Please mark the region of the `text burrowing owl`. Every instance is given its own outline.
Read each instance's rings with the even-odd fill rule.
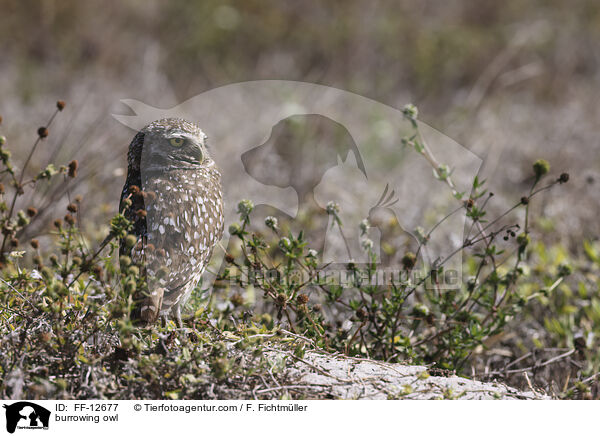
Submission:
[[[206,147],[206,136],[197,125],[182,119],[170,118],[152,122],[137,133],[129,147],[127,179],[121,195],[120,211],[133,223],[133,234],[137,236],[137,244],[131,249],[121,245],[121,255],[131,256],[133,260],[142,264],[148,286],[132,315],[148,322],[155,322],[158,317],[171,315],[181,328],[181,311],[199,280],[211,256],[214,247],[222,237],[224,224],[223,201],[220,172]]]

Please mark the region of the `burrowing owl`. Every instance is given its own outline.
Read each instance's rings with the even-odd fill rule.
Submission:
[[[122,192],[120,210],[133,224],[133,233],[139,238],[132,250],[121,245],[121,254],[128,255],[144,265],[143,272],[147,278],[148,288],[134,315],[147,322],[154,322],[160,316],[166,317],[170,314],[181,328],[181,311],[199,280],[211,256],[214,246],[222,238],[224,224],[222,191],[219,170],[207,150],[206,136],[197,125],[182,119],[170,118],[152,122],[136,134],[129,147],[128,156],[128,175]],[[126,206],[126,198],[131,200],[131,206]]]

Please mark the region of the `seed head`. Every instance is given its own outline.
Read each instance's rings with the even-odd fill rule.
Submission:
[[[119,263],[121,268],[124,269],[132,264],[132,259],[128,256],[127,256],[124,255],[119,257]]]
[[[336,215],[339,213],[340,209],[338,204],[332,201],[331,201],[327,203],[326,210],[329,215]]]
[[[60,111],[61,111],[65,108],[66,104],[66,102],[62,100],[58,100],[56,104],[57,109]]]
[[[368,316],[366,311],[362,308],[361,308],[356,311],[356,315],[357,317],[360,321],[364,321],[367,317]]]
[[[276,217],[272,216],[268,216],[265,220],[265,224],[266,226],[274,231],[276,231],[278,227],[278,221]]]
[[[361,231],[361,236],[364,236],[368,231],[370,227],[370,225],[369,220],[365,218],[360,222],[359,227]]]
[[[517,243],[518,243],[520,247],[525,247],[530,243],[530,239],[529,235],[525,232],[522,233],[517,236]]]
[[[229,226],[228,230],[231,236],[239,235],[241,232],[241,228],[238,223],[234,223]]]
[[[309,299],[309,297],[305,294],[300,294],[297,296],[297,300],[298,304],[302,305],[306,305],[308,303]]]
[[[65,222],[66,222],[71,226],[73,226],[74,225],[76,221],[72,214],[66,214],[64,217]]]
[[[529,197],[525,196],[523,196],[520,201],[522,203],[520,204],[527,205],[529,202]]]
[[[78,209],[78,207],[75,203],[71,203],[67,206],[67,210],[72,213],[76,213]]]
[[[27,215],[30,217],[34,217],[38,212],[36,208],[34,207],[28,207],[26,211]]]
[[[571,266],[563,263],[558,266],[558,275],[562,277],[568,276],[568,275],[572,274],[573,271]]]
[[[78,163],[78,161],[76,160],[72,160],[68,165],[68,175],[70,178],[74,178],[77,177]]]
[[[290,239],[286,237],[282,237],[279,242],[279,246],[282,250],[286,251],[290,249],[291,245],[292,245]]]
[[[287,299],[284,293],[279,293],[276,298],[276,301],[279,306],[285,307]]]
[[[415,266],[416,262],[416,255],[411,252],[407,252],[403,257],[401,261],[405,269],[411,269]]]
[[[373,247],[373,242],[371,239],[365,238],[367,239],[362,240],[361,245],[364,251],[370,251]]]
[[[49,132],[47,128],[42,126],[43,127],[39,127],[37,132],[39,137],[43,139],[44,138],[46,138],[49,134]]]
[[[537,179],[539,179],[548,173],[550,169],[550,165],[547,160],[542,159],[538,159],[533,165],[533,167],[534,173]]]
[[[559,177],[558,181],[562,184],[568,182],[570,177],[568,173],[562,173]]]
[[[403,107],[402,112],[405,118],[413,122],[417,120],[418,114],[418,109],[414,104],[408,103],[410,104],[407,104]]]
[[[125,243],[126,247],[131,248],[135,245],[137,241],[137,237],[135,235],[129,234],[125,239]]]
[[[245,200],[240,201],[237,206],[237,211],[240,215],[243,220],[247,220],[254,207],[254,205],[252,201],[247,199],[243,199]]]
[[[38,249],[39,247],[39,241],[36,239],[32,239],[30,242],[31,247],[35,249]]]

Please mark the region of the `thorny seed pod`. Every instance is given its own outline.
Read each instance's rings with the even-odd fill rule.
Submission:
[[[68,165],[68,176],[71,178],[75,178],[77,175],[78,165],[78,161],[76,160],[72,160]]]
[[[407,252],[403,257],[401,261],[405,269],[410,269],[414,267],[416,263],[416,257],[414,253],[410,252]]]
[[[58,219],[55,219],[53,223],[54,227],[56,227],[59,231],[62,227],[62,220]]]
[[[308,303],[309,299],[309,297],[305,294],[300,294],[297,296],[297,300],[298,304],[302,305],[306,305]]]
[[[34,207],[28,207],[26,211],[27,215],[30,217],[34,217],[38,212],[36,208]]]
[[[39,137],[43,139],[44,138],[46,138],[49,134],[49,132],[47,128],[42,126],[43,127],[39,127],[37,131]]]
[[[357,310],[356,313],[357,318],[361,321],[363,321],[367,319],[367,315],[366,311],[362,308],[361,308]]]
[[[276,298],[276,303],[284,308],[285,308],[287,299],[284,293],[279,293]]]
[[[137,241],[137,237],[134,235],[129,234],[125,239],[125,244],[128,248],[132,248],[136,243]]]
[[[25,212],[21,211],[20,210],[17,214],[17,224],[19,227],[23,227],[27,226],[30,222],[29,218],[26,216]]]
[[[77,204],[71,203],[67,206],[67,210],[72,213],[76,213],[78,209],[78,206],[76,205]]]
[[[76,201],[74,202],[81,203],[83,198],[82,197],[81,195],[76,195],[74,199]]]
[[[58,100],[56,104],[57,109],[60,111],[61,111],[65,108],[66,104],[66,102],[62,100]]]
[[[36,239],[32,239],[30,242],[31,247],[35,249],[38,249],[39,247],[39,241]]]
[[[57,266],[58,264],[58,258],[55,254],[51,254],[48,259],[53,266]]]
[[[562,184],[568,182],[570,177],[568,173],[562,173],[559,177],[558,181]]]
[[[265,225],[269,228],[275,231],[278,227],[278,221],[276,217],[272,216],[267,216],[265,219]]]
[[[527,205],[529,202],[529,197],[523,196],[520,201],[522,203],[520,204]]]
[[[550,169],[550,165],[547,160],[542,159],[538,159],[533,165],[533,167],[534,173],[537,179],[539,179],[543,176],[548,173]]]
[[[530,238],[528,234],[524,232],[523,231],[517,238],[517,243],[518,243],[520,247],[526,247],[530,242]]]
[[[65,222],[66,222],[71,226],[73,226],[75,224],[76,220],[74,216],[70,214],[66,214],[64,217]]]
[[[132,259],[128,256],[127,256],[124,255],[119,257],[119,261],[121,268],[125,268],[131,265],[132,261]]]

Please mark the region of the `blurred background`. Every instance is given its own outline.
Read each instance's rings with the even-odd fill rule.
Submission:
[[[225,2],[220,1],[92,0],[0,0],[0,112],[3,130],[17,166],[23,162],[37,136],[37,128],[46,124],[59,98],[68,104],[52,125],[49,136],[36,151],[30,170],[34,174],[51,162],[66,163],[75,158],[82,164],[75,191],[83,196],[81,226],[100,240],[106,235],[106,224],[116,211],[126,171],[126,151],[134,132],[114,119],[111,114],[133,114],[120,100],[132,98],[165,110],[212,88],[232,83],[260,79],[280,79],[310,82],[343,89],[400,109],[409,102],[419,107],[419,119],[483,158],[482,178],[496,195],[489,207],[499,213],[519,201],[534,180],[531,165],[539,157],[550,161],[553,177],[569,171],[570,183],[539,195],[533,203],[535,236],[544,241],[534,247],[535,269],[531,287],[523,287],[524,294],[536,292],[546,273],[554,275],[559,264],[569,260],[578,270],[553,298],[542,297],[505,336],[485,345],[491,353],[481,355],[478,372],[487,372],[493,359],[505,362],[535,347],[560,353],[577,345],[578,337],[596,358],[587,356],[584,363],[572,362],[560,369],[559,384],[568,385],[573,367],[596,373],[600,360],[597,350],[600,321],[600,299],[598,295],[600,251],[593,243],[600,233],[598,216],[600,169],[598,128],[600,88],[600,1],[590,0],[369,1],[335,0],[327,2],[285,0]],[[47,191],[35,193],[42,215],[64,196],[48,196]],[[52,213],[37,221],[32,228],[40,233],[49,230]],[[47,188],[59,192],[61,185]]]
[[[108,217],[117,210],[116,194],[124,181],[126,148],[133,133],[112,118],[111,113],[130,113],[118,100],[130,97],[160,108],[168,108],[209,89],[234,82],[261,79],[301,80],[341,88],[398,108],[411,101],[420,108],[420,119],[486,159],[484,173],[493,192],[501,195],[495,203],[500,208],[517,200],[529,182],[531,162],[541,156],[549,160],[556,172],[570,171],[573,182],[542,204],[555,238],[577,250],[580,237],[596,238],[600,229],[597,213],[598,141],[596,133],[599,67],[600,5],[596,0],[508,1],[398,1],[336,1],[326,2],[264,1],[225,2],[208,0],[202,2],[34,0],[1,0],[3,22],[0,28],[0,113],[4,120],[4,133],[13,143],[26,144],[35,140],[37,126],[45,123],[57,98],[67,100],[68,108],[58,119],[44,149],[37,152],[33,162],[39,169],[53,158],[59,161],[77,158],[83,162],[81,184],[92,205],[105,205],[96,212]]]

